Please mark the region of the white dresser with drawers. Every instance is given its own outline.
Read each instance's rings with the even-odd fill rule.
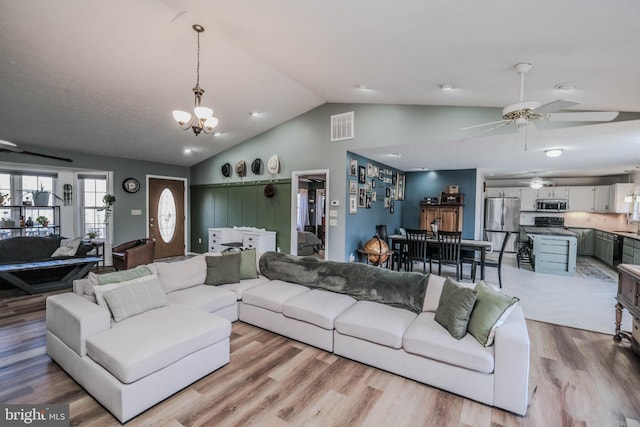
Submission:
[[[254,227],[222,227],[218,228],[208,228],[208,252],[221,252],[232,247],[240,247],[244,249],[254,249],[258,252],[276,251],[276,232]]]

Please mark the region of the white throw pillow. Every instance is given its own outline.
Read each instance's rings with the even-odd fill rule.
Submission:
[[[71,256],[75,255],[81,242],[81,237],[78,237],[70,239],[61,239],[60,247],[55,250],[51,257]]]
[[[185,260],[173,262],[169,262],[153,263],[157,270],[160,281],[166,292],[168,292],[186,288],[205,283],[207,272],[207,266],[205,256],[199,255]]]

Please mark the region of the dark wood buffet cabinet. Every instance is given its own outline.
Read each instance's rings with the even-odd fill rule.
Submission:
[[[627,309],[634,319],[633,328],[637,328],[637,319],[640,319],[640,265],[624,264],[619,264],[618,269],[619,277],[616,310],[615,333],[614,340],[618,342],[623,338],[630,339],[634,352],[640,354],[640,344],[637,330],[634,330],[632,333],[621,331],[622,313],[623,309]]]

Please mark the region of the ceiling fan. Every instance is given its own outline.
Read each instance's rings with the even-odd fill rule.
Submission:
[[[541,178],[536,174],[534,172],[534,177],[527,181],[522,181],[520,182],[528,185],[532,188],[537,190],[545,186],[551,186],[555,185],[555,181]]]
[[[482,132],[483,133],[489,132],[497,128],[514,125],[519,129],[525,128],[536,121],[589,122],[603,122],[610,121],[617,117],[619,113],[615,112],[600,111],[594,112],[571,112],[557,113],[561,110],[579,104],[579,102],[564,100],[557,100],[544,104],[534,101],[525,101],[524,94],[524,87],[525,75],[531,70],[532,65],[528,63],[520,63],[513,66],[520,77],[520,102],[508,106],[503,109],[501,120],[469,126],[458,129],[465,130],[494,125],[492,127]]]
[[[69,158],[65,158],[52,155],[45,154],[24,150],[20,148],[15,144],[11,142],[3,140],[0,140],[0,152],[5,151],[28,155],[35,156],[57,160],[68,162],[72,162],[73,160]]]

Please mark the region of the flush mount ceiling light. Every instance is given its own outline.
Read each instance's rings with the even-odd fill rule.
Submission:
[[[363,84],[357,84],[356,87],[360,90],[365,91],[369,90],[368,86]]]
[[[545,150],[545,154],[550,158],[557,157],[561,156],[563,152],[563,149],[558,149],[551,149]]]
[[[219,120],[213,116],[213,109],[201,106],[201,102],[204,91],[199,85],[200,55],[200,33],[204,32],[204,27],[195,23],[192,27],[197,34],[197,52],[196,85],[192,89],[195,97],[194,108],[194,116],[185,111],[177,110],[173,110],[173,117],[180,126],[182,130],[192,129],[197,136],[202,132],[209,134],[217,125]]]
[[[252,111],[251,113],[250,111],[250,116],[252,117],[256,117],[260,115],[260,112],[256,111]]]
[[[453,88],[453,86],[449,84],[441,84],[440,87],[441,90],[444,91],[451,91]]]

